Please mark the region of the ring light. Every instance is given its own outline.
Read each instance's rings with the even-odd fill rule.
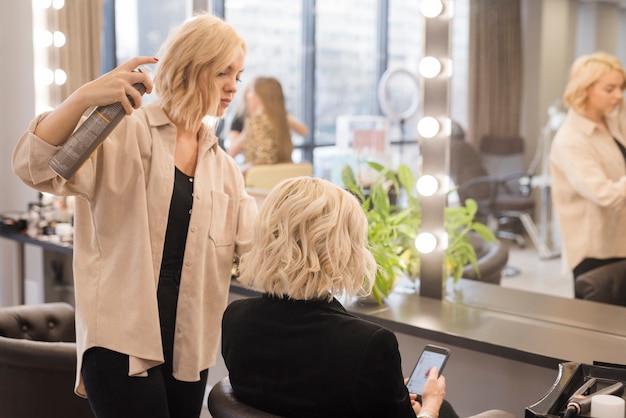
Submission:
[[[419,88],[420,84],[419,80],[416,75],[405,68],[393,68],[385,71],[380,79],[378,87],[378,96],[381,109],[387,117],[395,121],[402,122],[414,116],[418,110],[420,102]],[[412,97],[411,103],[407,110],[401,111],[396,110],[389,102],[388,89],[388,85],[391,79],[398,75],[403,75],[408,76],[412,83],[415,91]]]

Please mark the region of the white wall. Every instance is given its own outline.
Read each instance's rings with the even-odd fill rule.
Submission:
[[[2,1],[2,13],[0,13],[0,55],[3,61],[0,70],[0,213],[11,211],[26,211],[28,202],[36,201],[37,193],[26,187],[16,178],[11,169],[11,154],[15,143],[34,115],[33,54],[31,4],[31,0]],[[11,305],[17,303],[17,261],[16,244],[4,239],[0,239],[0,306]]]

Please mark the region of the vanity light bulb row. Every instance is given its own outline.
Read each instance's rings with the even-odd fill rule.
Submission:
[[[66,83],[67,79],[67,74],[62,69],[58,69],[54,70],[48,68],[38,69],[37,76],[37,85],[48,86],[54,84],[58,85],[62,85]]]
[[[66,42],[66,37],[64,33],[60,31],[54,31],[54,33],[48,30],[39,30],[36,37],[35,42],[35,46],[42,48],[47,48],[53,46],[57,48],[60,48],[64,46]]]

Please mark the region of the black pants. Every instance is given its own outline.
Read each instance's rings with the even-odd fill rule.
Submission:
[[[99,347],[92,348],[86,351],[83,358],[82,376],[91,407],[97,418],[199,418],[201,411],[209,370],[202,371],[200,382],[184,382],[174,379],[172,375],[174,334],[178,293],[179,276],[162,274],[159,280],[158,295],[162,338],[165,360],[164,364],[148,369],[148,377],[128,377],[128,355]]]

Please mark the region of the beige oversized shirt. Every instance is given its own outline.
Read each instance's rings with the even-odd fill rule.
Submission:
[[[626,164],[623,156],[613,138],[614,137],[626,146],[626,121],[623,116],[613,115],[607,121],[611,134],[592,121],[570,109],[564,122],[555,136],[550,151],[551,194],[561,233],[565,260],[572,271],[584,258],[597,258],[626,257]]]
[[[135,111],[120,124],[69,182],[58,176],[48,167],[48,162],[57,149],[32,134],[43,115],[33,120],[13,152],[13,170],[26,184],[37,190],[54,194],[77,196],[75,209],[74,270],[78,364],[82,365],[82,356],[87,349],[97,346],[129,354],[130,375],[145,376],[147,369],[163,362],[157,299],[156,294],[175,171],[174,160],[176,128],[156,102]],[[233,256],[247,251],[251,244],[253,222],[257,214],[256,202],[245,191],[241,171],[234,161],[217,144],[217,138],[204,126],[199,135],[198,161],[194,182],[194,197],[181,279],[174,346],[174,377],[184,381],[199,381],[199,372],[214,365],[219,347],[222,314],[227,303]],[[78,366],[75,391],[82,396],[86,395]]]

